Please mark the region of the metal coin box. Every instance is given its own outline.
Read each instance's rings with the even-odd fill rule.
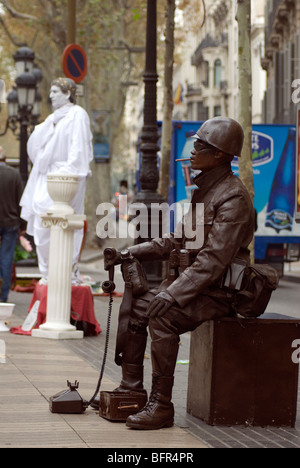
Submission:
[[[134,414],[141,410],[146,404],[147,400],[147,396],[140,393],[129,393],[102,391],[100,393],[99,416],[114,421],[125,421],[129,415]]]
[[[246,319],[226,318],[214,321],[209,321],[204,323],[192,332],[190,350],[190,359],[187,402],[187,412],[194,416],[211,425],[281,426],[287,426],[294,427],[296,416],[299,362],[292,357],[296,344],[295,340],[300,340],[300,320],[274,314],[265,314],[259,319]]]

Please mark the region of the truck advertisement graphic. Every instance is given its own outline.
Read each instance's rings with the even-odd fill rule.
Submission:
[[[297,171],[296,178],[296,191],[295,195],[296,199],[296,207],[295,218],[296,222],[300,223],[300,105],[298,105],[297,108],[297,121],[296,142],[296,167]]]

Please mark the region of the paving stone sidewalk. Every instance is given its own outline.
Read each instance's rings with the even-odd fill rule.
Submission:
[[[98,369],[82,355],[85,349],[86,340],[72,340],[73,347],[65,341],[49,340],[22,335],[14,335],[8,332],[2,332],[0,338],[6,345],[6,362],[0,363],[0,448],[91,448],[130,449],[153,448],[166,450],[171,449],[186,451],[193,449],[207,448],[205,444],[197,437],[177,425],[170,428],[157,431],[132,431],[123,423],[114,423],[99,417],[99,413],[90,407],[82,414],[60,414],[51,412],[49,406],[49,398],[67,389],[67,379],[71,382],[79,381],[78,391],[83,399],[87,401],[93,396],[98,380]],[[24,306],[29,301],[25,295],[23,305],[17,304],[16,313],[11,320],[11,326],[17,326],[24,317]],[[105,375],[102,382],[101,390],[110,390],[116,386],[116,381]],[[100,351],[102,346],[104,335],[97,337]]]
[[[112,430],[118,447],[154,447],[235,448],[300,448],[300,425],[299,390],[298,395],[297,418],[295,428],[269,428],[235,426],[231,427],[210,426],[186,413],[186,403],[189,351],[190,335],[186,334],[181,337],[181,343],[176,370],[173,397],[175,408],[175,427],[158,431],[133,431],[124,431],[124,425],[110,423],[101,419],[90,409],[83,415],[54,415],[49,412],[47,401],[48,397],[66,388],[66,380],[78,380],[80,384],[79,390],[83,398],[89,399],[94,392],[102,363],[107,325],[108,298],[102,297],[95,297],[95,315],[102,328],[102,333],[96,337],[86,337],[82,340],[65,340],[58,342],[2,333],[0,339],[7,341],[8,359],[6,364],[0,364],[0,447],[24,446],[30,442],[36,447],[43,446],[90,447],[104,447],[111,444]],[[114,346],[116,334],[118,310],[122,298],[114,299],[105,372],[101,390],[111,390],[120,382],[120,368],[114,364]],[[17,304],[10,326],[21,325],[26,316],[31,295],[26,293],[11,292],[10,301]],[[92,253],[86,253],[81,268],[82,273],[94,275],[99,280],[98,273],[104,269],[100,259]],[[150,339],[146,350],[145,369],[145,387],[150,391],[151,383]],[[121,291],[123,280],[117,271],[115,277],[117,290]]]

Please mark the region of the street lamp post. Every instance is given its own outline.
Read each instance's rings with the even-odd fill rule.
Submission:
[[[20,173],[24,184],[26,184],[28,177],[28,156],[27,151],[28,129],[33,127],[37,124],[40,113],[41,96],[38,87],[42,77],[40,70],[34,67],[35,54],[29,47],[23,46],[17,50],[13,57],[14,59],[17,73],[16,84],[7,96],[8,110],[8,118],[6,122],[6,126],[4,132],[0,133],[0,136],[4,135],[10,127],[14,134],[20,125],[20,130],[19,137],[20,141]]]
[[[144,94],[144,120],[141,135],[141,142],[140,149],[142,157],[141,161],[140,178],[141,190],[135,197],[134,204],[142,204],[147,207],[148,217],[145,221],[148,225],[148,239],[138,237],[136,242],[140,243],[151,239],[151,230],[162,235],[162,219],[160,214],[153,207],[158,206],[164,202],[163,198],[157,191],[159,180],[159,171],[157,157],[157,153],[159,149],[158,142],[159,138],[157,120],[157,90],[156,85],[158,78],[156,67],[156,49],[157,41],[156,36],[157,32],[156,17],[156,0],[148,0],[147,5],[146,55],[144,78],[145,89]],[[154,287],[161,282],[162,276],[162,266],[161,262],[145,262],[144,264],[149,284]]]

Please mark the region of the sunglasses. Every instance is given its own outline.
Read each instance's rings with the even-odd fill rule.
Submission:
[[[195,148],[196,152],[199,152],[204,149],[212,149],[213,147],[205,142],[199,139],[197,139],[194,143],[194,150]]]

